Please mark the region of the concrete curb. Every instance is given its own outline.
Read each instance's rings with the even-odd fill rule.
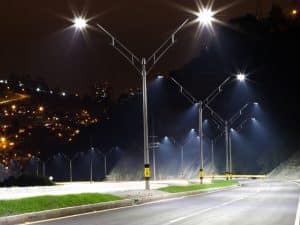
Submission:
[[[213,188],[201,190],[192,191],[175,193],[166,193],[159,196],[148,199],[138,200],[134,200],[134,203],[137,204],[141,204],[153,202],[161,200],[174,199],[182,197],[186,197],[193,196],[197,195],[206,194],[212,193],[218,191],[228,190],[242,186],[239,184],[237,185],[233,185],[228,187],[218,188]]]
[[[40,221],[41,220],[57,218],[61,217],[74,215],[79,214],[90,212],[116,208],[121,207],[130,206],[134,205],[134,200],[130,199],[124,199],[126,200],[121,200],[94,204],[77,206],[50,210],[41,211],[41,212],[28,213],[24,214],[5,217],[0,217],[0,224],[3,225],[10,225],[23,223],[28,222]]]
[[[185,197],[203,194],[208,194],[216,191],[220,191],[232,189],[242,185],[234,185],[228,187],[207,189],[194,191],[175,193],[165,193],[160,196],[157,196],[152,198],[140,200],[136,199],[128,199],[101,203],[85,205],[64,208],[49,210],[38,212],[29,213],[18,215],[4,217],[0,217],[0,225],[10,225],[23,223],[28,222],[32,222],[62,217],[91,212],[117,208],[122,207],[130,206],[153,202],[161,200],[174,199],[174,198]]]

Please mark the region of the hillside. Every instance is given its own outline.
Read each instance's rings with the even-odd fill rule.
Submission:
[[[300,151],[299,151],[296,153],[286,161],[282,163],[269,174],[270,177],[273,178],[288,179],[299,180],[300,178]]]

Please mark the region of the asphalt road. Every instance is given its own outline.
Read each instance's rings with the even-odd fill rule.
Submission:
[[[182,198],[173,200],[168,200],[131,207],[92,213],[36,223],[43,225],[139,225],[235,225],[299,225],[299,215],[300,186],[291,182],[267,181],[256,181],[246,184],[245,186],[224,191],[220,191],[208,194]]]

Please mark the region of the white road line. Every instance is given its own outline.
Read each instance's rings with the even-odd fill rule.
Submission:
[[[294,225],[300,225],[300,195],[299,197],[298,204],[296,216]]]
[[[170,221],[169,224],[175,223],[184,219],[188,217],[180,217],[176,219]]]
[[[180,221],[186,219],[203,213],[206,212],[219,208],[224,206],[229,205],[233,203],[244,199],[248,197],[249,196],[245,196],[234,200],[231,200],[215,206],[208,208],[206,208],[204,209],[191,214],[184,217],[180,217],[176,219],[172,220],[165,224],[162,225],[169,225]]]

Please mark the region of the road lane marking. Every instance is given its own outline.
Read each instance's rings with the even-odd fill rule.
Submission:
[[[299,195],[298,204],[297,211],[294,225],[300,225],[300,197]]]
[[[248,196],[244,196],[237,199],[228,201],[218,205],[198,211],[194,213],[192,213],[186,216],[177,218],[177,219],[172,220],[167,223],[163,224],[164,225],[169,225],[180,221],[186,219],[190,218],[194,216],[199,215],[206,212],[229,205],[233,203],[244,199],[250,196],[251,195],[246,195]]]
[[[133,205],[131,206],[127,206],[109,209],[102,210],[90,212],[67,216],[42,220],[29,222],[29,221],[19,224],[20,225],[36,224],[40,223],[44,223],[48,222],[55,221],[72,218],[82,216],[95,214],[100,213],[98,214],[112,211],[125,209],[139,207],[151,204],[161,203],[175,200],[179,200],[187,198],[195,197],[196,196],[212,194],[218,192],[220,192],[234,189],[241,188],[241,186],[234,186],[226,189],[222,189],[205,192],[204,192],[197,194],[179,197],[172,198],[168,199],[163,199],[155,201],[148,202],[140,204]]]
[[[188,217],[180,217],[176,219],[170,221],[169,224],[175,223],[184,219]]]

